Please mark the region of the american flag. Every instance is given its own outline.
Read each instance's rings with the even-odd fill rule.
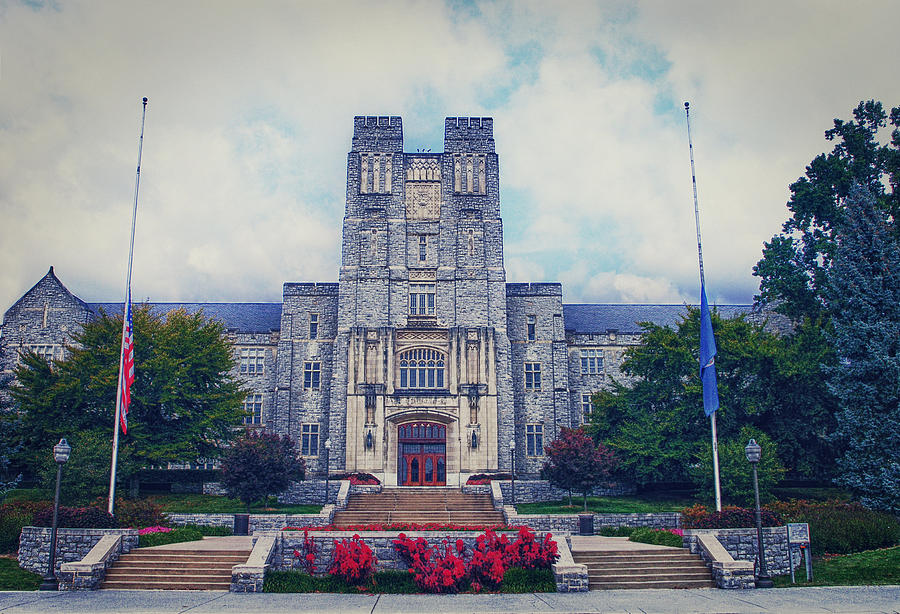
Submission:
[[[127,433],[127,414],[129,409],[131,397],[130,389],[135,379],[134,360],[133,333],[133,324],[130,291],[128,297],[126,304],[126,323],[123,332],[123,348],[122,367],[123,371],[121,397],[120,423],[123,434]]]

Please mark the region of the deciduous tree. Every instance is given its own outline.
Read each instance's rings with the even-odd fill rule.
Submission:
[[[608,480],[613,474],[617,466],[615,455],[603,444],[595,444],[592,438],[581,429],[573,429],[562,427],[558,438],[550,443],[545,449],[547,458],[543,468],[543,473],[550,482],[558,487],[569,491],[569,502],[571,506],[571,492],[574,490],[583,494],[585,512],[587,508],[587,495],[604,480]]]
[[[221,468],[223,484],[229,494],[241,500],[248,508],[255,502],[284,491],[292,481],[302,480],[305,476],[305,466],[303,460],[297,457],[293,442],[289,437],[273,434],[248,430],[227,449],[223,456]]]

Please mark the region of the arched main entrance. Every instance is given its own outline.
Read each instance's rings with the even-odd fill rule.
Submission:
[[[398,484],[406,486],[442,486],[446,484],[446,426],[438,423],[426,422],[411,422],[398,426]]]

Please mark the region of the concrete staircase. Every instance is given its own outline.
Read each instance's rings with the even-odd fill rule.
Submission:
[[[588,568],[591,590],[657,588],[675,589],[680,588],[714,588],[715,584],[710,571],[698,555],[692,555],[688,550],[680,548],[619,551],[603,550],[572,552],[575,563],[585,564]]]
[[[251,551],[227,550],[192,550],[181,548],[168,548],[162,546],[150,548],[139,548],[121,556],[107,571],[105,579],[99,588],[104,589],[176,590],[229,590],[231,582],[231,571],[233,566],[247,561]]]
[[[347,509],[335,513],[332,523],[338,526],[345,526],[375,523],[447,523],[467,525],[498,525],[505,524],[505,519],[502,513],[494,509],[490,495],[474,494],[464,494],[458,489],[429,487],[431,488],[403,488],[385,489],[380,493],[360,493],[349,496]]]

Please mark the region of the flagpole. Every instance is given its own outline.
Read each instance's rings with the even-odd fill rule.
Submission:
[[[116,395],[116,406],[114,422],[114,433],[111,466],[108,506],[108,512],[113,515],[115,498],[115,483],[117,468],[119,431],[122,414],[122,391],[124,375],[124,361],[125,339],[127,323],[127,313],[131,300],[131,284],[135,228],[140,178],[140,171],[146,109],[148,100],[145,96],[142,101],[142,115],[134,197],[128,264],[127,270],[125,300],[123,315],[122,337],[120,351],[119,371]]]
[[[695,219],[701,287],[701,292],[705,293],[705,282],[701,240],[697,186],[690,125],[689,110],[689,102],[685,101],[684,105],[686,116],[689,146],[692,180]],[[721,512],[721,494],[717,436],[716,411],[710,414],[713,460],[714,483],[716,510]]]

